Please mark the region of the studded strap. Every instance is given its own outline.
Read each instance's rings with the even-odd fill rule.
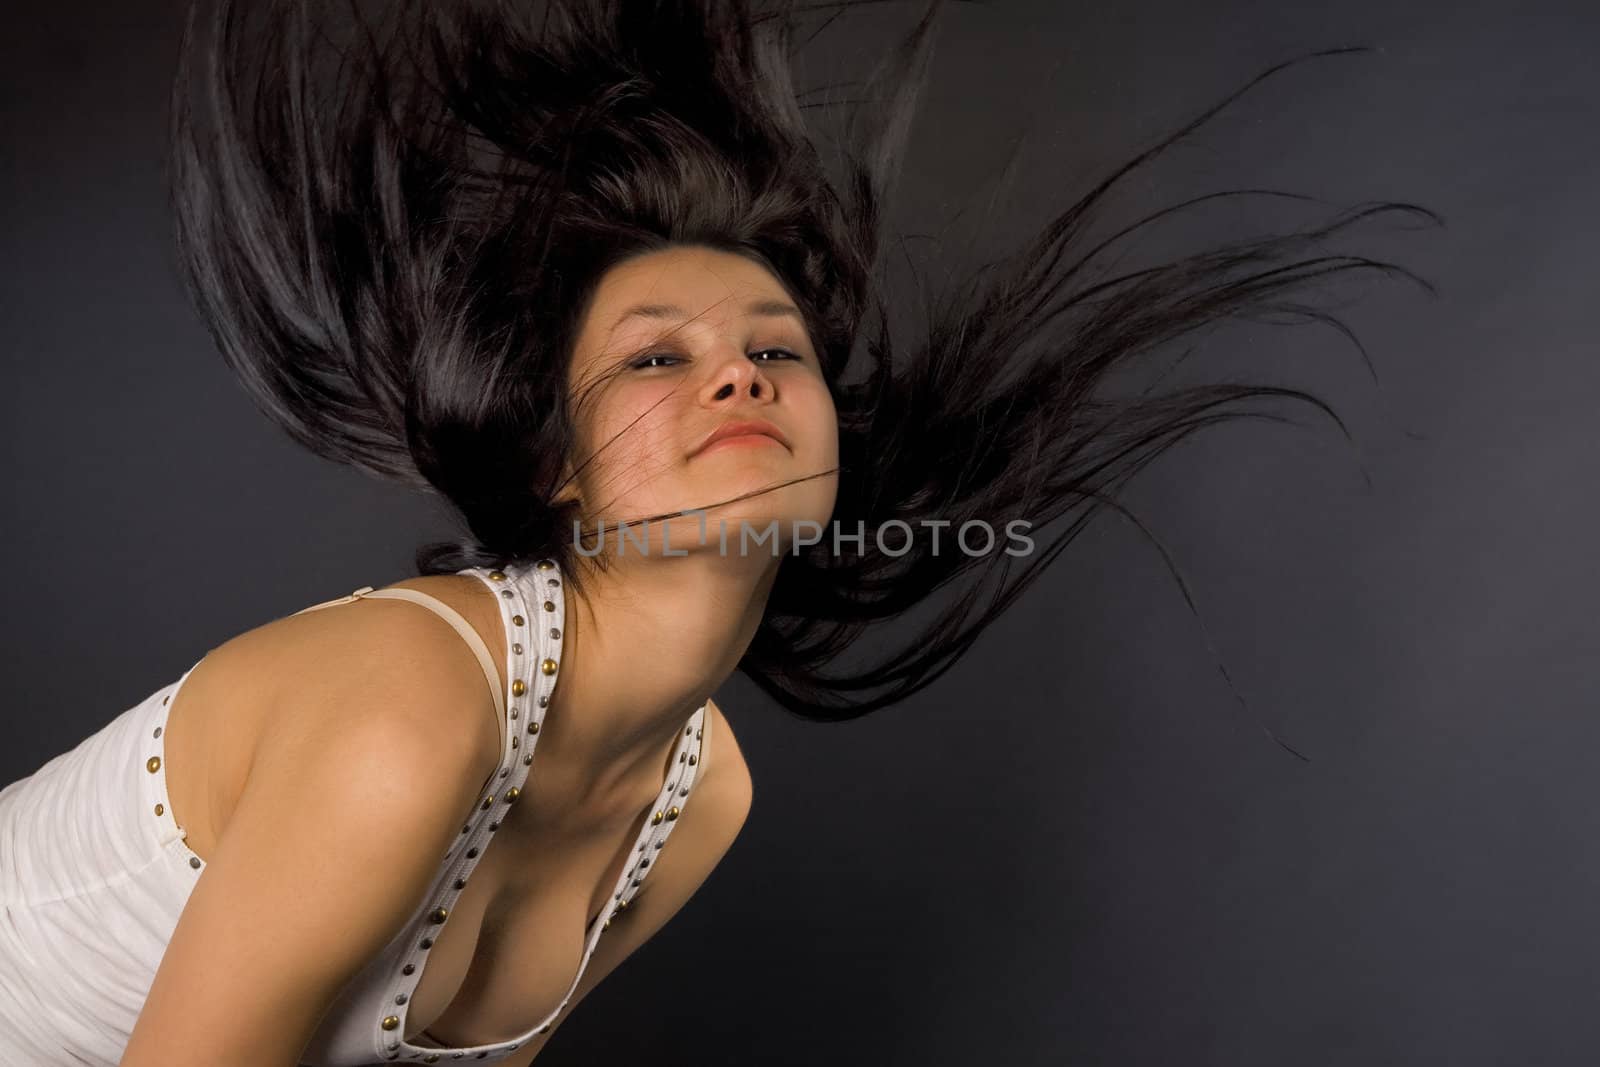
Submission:
[[[397,952],[389,959],[380,1002],[382,1013],[373,1017],[373,1048],[383,1059],[430,1062],[441,1050],[403,1040],[407,1007],[424,968],[438,926],[445,922],[503,817],[504,807],[517,801],[532,762],[543,719],[559,671],[565,603],[560,573],[552,562],[543,561],[538,565],[500,570],[469,568],[459,573],[473,575],[496,593],[506,637],[504,651],[507,673],[501,759],[484,786],[485,795],[450,848],[423,907],[397,941]],[[443,1051],[500,1059],[532,1037],[532,1031],[512,1041]]]
[[[506,631],[506,658],[509,689],[505,739],[500,764],[485,787],[485,796],[446,855],[444,867],[424,907],[403,936],[385,985],[384,1014],[374,1020],[374,1048],[384,1059],[429,1063],[448,1057],[499,1060],[550,1028],[572,1000],[602,933],[632,902],[683,810],[704,759],[708,718],[704,704],[690,716],[676,743],[662,791],[644,817],[635,845],[604,908],[589,926],[584,953],[570,987],[556,1008],[544,1019],[510,1041],[467,1047],[430,1047],[403,1040],[405,1014],[433,940],[434,927],[444,922],[502,817],[499,809],[517,798],[526,779],[560,665],[565,602],[562,576],[552,561],[542,561],[537,565],[500,571],[470,568],[459,573],[476,575],[499,594]]]

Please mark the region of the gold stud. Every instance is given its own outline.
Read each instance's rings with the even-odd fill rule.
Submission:
[[[191,857],[189,861],[190,866],[195,869],[199,869],[202,865],[202,861],[197,857]]]
[[[515,802],[520,795],[520,790],[516,787],[510,787],[503,796],[504,802],[508,804]]]
[[[514,696],[520,696],[526,694],[527,687],[524,681],[520,679],[517,679],[512,682],[511,690]]]
[[[165,809],[163,803],[157,803],[154,808],[154,811],[157,816],[163,815]]]
[[[541,662],[541,670],[544,675],[549,676],[554,675],[558,669],[556,661],[547,658]]]
[[[400,1021],[397,1016],[391,1015],[384,1018],[381,1025],[384,1030],[393,1030],[398,1026]]]
[[[651,825],[659,825],[663,820],[663,812],[657,810],[652,817]]]
[[[513,653],[520,655],[523,651],[523,646],[519,643],[513,643]]]
[[[161,760],[159,756],[152,756],[147,761],[147,770],[151,773],[156,773],[159,769],[161,765]]]
[[[520,627],[525,624],[524,616],[517,614],[512,617],[513,624]]]
[[[687,763],[692,766],[697,764],[697,755],[691,753],[688,757]]]
[[[430,919],[433,923],[438,924],[445,922],[448,916],[448,910],[442,906],[437,908],[430,914]]]
[[[493,801],[493,797],[492,795],[483,799],[481,806],[482,810],[486,810],[492,806]]]
[[[602,932],[609,929],[612,920],[608,919],[603,922],[603,923],[601,928]]]
[[[547,571],[553,569],[554,565],[550,560],[541,560],[537,565],[539,570]]]
[[[543,607],[546,612],[555,612],[555,604],[551,601],[544,601]]]
[[[506,578],[505,574],[497,570],[489,572],[489,578],[494,581],[502,581]]]
[[[540,732],[540,722],[530,722],[527,728],[527,732],[531,734],[536,734]]]
[[[680,815],[680,810],[677,806],[673,806],[667,811],[666,818],[669,822],[674,820]]]

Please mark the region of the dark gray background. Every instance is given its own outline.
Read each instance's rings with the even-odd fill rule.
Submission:
[[[1269,63],[1317,48],[1372,43],[1380,52],[1304,66],[1242,102],[1129,190],[1122,215],[1217,187],[1285,187],[1337,203],[1413,199],[1446,215],[1444,231],[1369,231],[1348,245],[1399,260],[1440,285],[1438,300],[1405,285],[1371,286],[1344,312],[1378,361],[1381,385],[1326,331],[1257,329],[1220,335],[1195,359],[1194,377],[1251,376],[1318,390],[1350,420],[1357,449],[1296,408],[1308,429],[1244,422],[1196,437],[1135,481],[1126,502],[1160,536],[1194,589],[1211,642],[1252,709],[1240,710],[1158,553],[1125,522],[1106,515],[954,672],[916,699],[853,725],[794,722],[738,678],[720,693],[753,769],[757,795],[749,826],[701,893],[562,1026],[541,1064],[1583,1064],[1599,1045],[1597,700],[1595,359],[1597,10],[1590,4],[1009,2],[946,12],[900,221],[925,228],[979,190],[995,156],[1032,123],[1011,219],[986,230],[981,248],[994,254],[1099,174]],[[447,532],[437,506],[304,455],[254,412],[210,348],[173,271],[161,170],[164,96],[176,52],[181,5],[66,3],[12,5],[0,41],[4,136],[1,324],[9,490],[2,783],[32,771],[237,632],[351,588],[402,578],[415,543]],[[1218,213],[1217,233],[1286,221],[1260,204]],[[1312,758],[1297,762],[1262,736],[1258,719]]]

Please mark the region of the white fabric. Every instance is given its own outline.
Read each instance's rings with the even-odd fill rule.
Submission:
[[[36,1067],[117,1067],[174,927],[206,864],[188,848],[166,795],[162,729],[170,701],[194,667],[176,681],[152,693],[67,752],[0,791],[0,1064]],[[521,697],[502,692],[482,642],[460,616],[424,593],[401,597],[437,612],[461,632],[485,666],[503,712],[502,758],[483,789],[496,802],[471,814],[464,832],[447,852],[422,907],[384,949],[347,983],[302,1054],[304,1067],[355,1067],[390,1062],[500,1061],[543,1030],[566,1006],[613,911],[633,897],[650,868],[636,863],[661,847],[676,821],[645,818],[634,851],[605,907],[589,928],[579,972],[558,1008],[513,1041],[457,1049],[403,1042],[407,1005],[428,960],[422,943],[441,929],[428,918],[436,907],[452,908],[492,835],[490,825],[505,816],[504,791],[524,786],[538,737],[528,726],[545,718],[540,699],[548,696],[558,677],[538,669],[545,658],[559,664],[565,604],[559,571],[531,566],[507,569],[498,581],[484,568],[466,569],[497,593],[507,634],[504,654],[509,682],[521,679],[528,688]],[[692,713],[675,748],[675,760],[652,811],[684,805],[705,752],[706,707]],[[364,588],[332,604],[362,596],[413,592]],[[152,756],[162,760],[153,773],[147,766]],[[388,1015],[399,1021],[385,1030]]]

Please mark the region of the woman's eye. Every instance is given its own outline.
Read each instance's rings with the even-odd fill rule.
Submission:
[[[668,367],[685,361],[681,357],[668,353],[659,353],[639,357],[630,365],[637,369]],[[750,358],[757,362],[769,362],[785,360],[798,360],[802,358],[795,353],[782,349],[773,348],[760,350],[750,353]]]

